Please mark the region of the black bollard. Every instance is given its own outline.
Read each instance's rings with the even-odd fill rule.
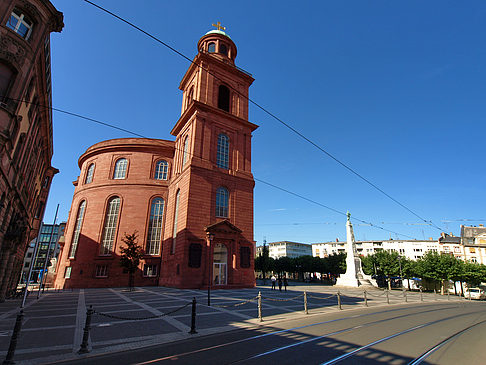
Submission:
[[[338,307],[341,311],[342,310],[341,299],[340,293],[338,290],[337,295]]]
[[[8,351],[7,355],[4,361],[3,360],[3,365],[12,364],[16,363],[13,360],[17,344],[17,341],[21,330],[23,315],[24,317],[23,310],[20,310],[20,311],[17,315],[15,324]]]
[[[196,328],[196,301],[195,297],[193,297],[192,304],[191,323],[191,328],[189,333],[191,334],[195,334],[197,333]]]
[[[365,289],[364,291],[364,298],[365,306],[368,307],[367,293]]]
[[[94,309],[93,311],[92,306],[91,304],[87,310],[87,312],[85,324],[83,337],[82,341],[78,354],[88,353],[89,352],[88,345],[90,326],[92,314],[94,313]]]

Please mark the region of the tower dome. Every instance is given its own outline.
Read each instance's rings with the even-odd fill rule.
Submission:
[[[197,46],[200,53],[209,53],[216,57],[224,62],[229,62],[233,64],[236,57],[237,51],[236,45],[234,43],[231,39],[229,35],[224,32],[225,28],[221,26],[219,22],[212,25],[218,28],[207,32],[198,42]]]

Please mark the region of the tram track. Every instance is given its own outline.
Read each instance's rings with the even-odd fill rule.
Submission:
[[[229,347],[243,345],[250,346],[251,341],[257,341],[261,344],[266,337],[279,336],[314,327],[365,318],[371,316],[377,316],[384,315],[395,312],[415,310],[413,312],[385,318],[353,326],[350,326],[333,331],[327,333],[319,336],[312,336],[306,340],[275,348],[255,355],[229,362],[223,362],[233,364],[246,362],[254,359],[261,358],[274,353],[327,337],[344,333],[385,322],[392,321],[426,313],[457,309],[461,305],[448,305],[444,307],[437,308],[434,304],[432,309],[416,311],[418,309],[431,308],[431,305],[422,305],[414,307],[404,307],[366,313],[327,320],[301,326],[295,326],[290,328],[267,332],[262,334],[200,348],[163,357],[157,358],[142,362],[136,363],[139,365],[152,364],[167,361],[178,360],[193,356],[202,355],[208,352],[222,350]]]

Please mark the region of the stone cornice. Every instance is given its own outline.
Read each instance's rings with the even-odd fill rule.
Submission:
[[[193,115],[201,112],[219,116],[225,119],[228,119],[247,128],[252,132],[258,128],[258,125],[252,123],[246,120],[236,116],[230,113],[201,102],[193,100],[191,104],[185,111],[181,116],[171,131],[171,135],[177,136],[187,122]]]

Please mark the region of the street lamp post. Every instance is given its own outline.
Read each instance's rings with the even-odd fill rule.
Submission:
[[[210,305],[211,287],[212,277],[211,279],[212,274],[211,265],[211,248],[212,242],[214,238],[214,234],[209,232],[207,234],[207,253],[208,279],[208,288],[207,301],[209,307]]]

